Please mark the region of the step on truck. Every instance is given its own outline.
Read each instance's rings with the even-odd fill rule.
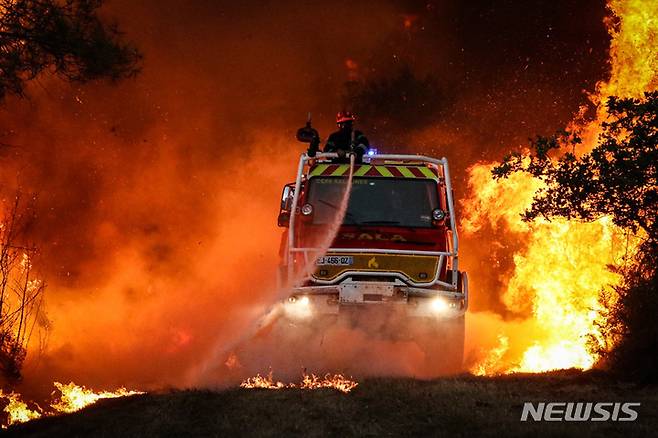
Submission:
[[[464,317],[469,301],[468,276],[459,270],[458,255],[459,241],[457,232],[453,193],[447,160],[418,155],[366,155],[360,163],[350,165],[340,161],[336,154],[323,153],[312,157],[302,153],[295,181],[284,186],[277,225],[284,228],[281,245],[280,284],[288,286],[290,293],[283,304],[285,317],[295,324],[313,324],[320,327],[346,320],[375,329],[375,336],[412,339],[422,348],[428,373],[456,372],[461,369],[464,345]],[[348,185],[351,168],[353,177],[347,207],[327,249],[318,247],[331,224],[340,214],[340,203]],[[371,321],[384,321],[379,326]]]

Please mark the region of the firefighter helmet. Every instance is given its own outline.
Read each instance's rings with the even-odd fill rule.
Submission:
[[[337,124],[356,120],[356,116],[352,113],[348,111],[341,111],[337,113],[336,118],[336,122]]]

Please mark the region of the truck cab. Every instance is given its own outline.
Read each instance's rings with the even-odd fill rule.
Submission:
[[[407,333],[421,344],[431,369],[458,371],[463,357],[464,315],[468,307],[468,277],[458,269],[458,242],[453,195],[447,160],[417,155],[373,155],[364,157],[363,162],[353,165],[335,162],[336,154],[322,154],[312,157],[303,154],[300,158],[296,180],[283,188],[278,223],[284,230],[281,245],[280,285],[290,292],[284,305],[286,318],[297,323],[311,323],[332,316],[336,319],[344,317],[359,319],[358,314],[374,309],[381,314],[395,314],[400,317],[386,319],[402,326],[378,333]],[[405,330],[412,325],[422,330]]]

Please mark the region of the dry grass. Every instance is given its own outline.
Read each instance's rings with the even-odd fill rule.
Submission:
[[[346,395],[333,390],[257,390],[235,389],[220,391],[197,390],[177,391],[104,401],[75,414],[39,420],[12,428],[7,432],[11,435],[52,437],[57,436],[278,436],[511,436],[654,436],[658,427],[658,387],[637,385],[613,381],[604,375],[571,371],[548,374],[486,378],[464,376],[426,381],[407,379],[371,379],[364,381],[351,393]],[[642,403],[636,423],[605,422],[601,423],[523,423],[519,421],[523,401],[638,401]]]

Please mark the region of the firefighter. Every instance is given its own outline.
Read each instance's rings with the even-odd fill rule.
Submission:
[[[349,152],[353,151],[355,153],[357,162],[361,162],[363,155],[367,153],[369,146],[369,141],[361,131],[354,130],[353,126],[356,118],[351,112],[341,111],[336,115],[336,122],[339,130],[330,135],[324,148],[324,152],[336,152],[339,156],[339,161],[343,161]]]

